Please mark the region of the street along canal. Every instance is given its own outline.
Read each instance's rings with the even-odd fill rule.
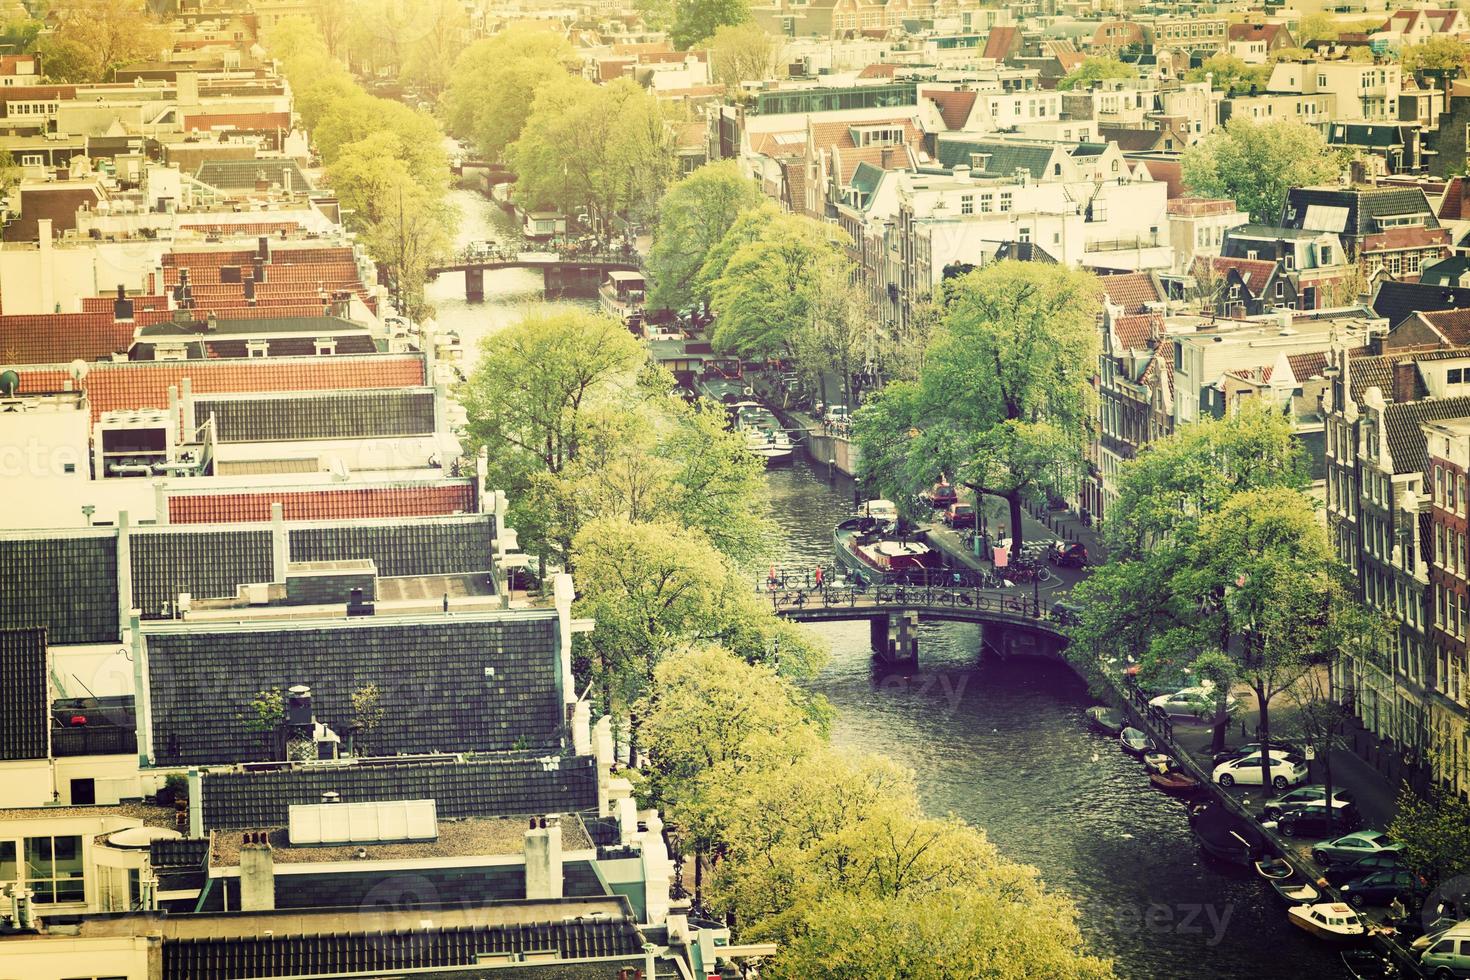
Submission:
[[[1284,908],[1255,873],[1208,864],[1194,845],[1183,804],[1151,788],[1140,762],[1121,753],[1115,740],[1087,731],[1082,713],[1091,702],[1085,687],[1064,665],[1045,661],[979,662],[979,631],[966,624],[936,623],[922,626],[918,672],[884,676],[873,671],[867,622],[808,625],[828,640],[833,659],[812,685],[837,708],[832,741],[842,749],[885,754],[917,771],[922,801],[932,813],[953,812],[986,831],[1006,856],[1038,866],[1047,885],[1069,892],[1080,906],[1082,928],[1094,952],[1114,958],[1119,976],[1131,978],[1229,978],[1334,977],[1344,975],[1335,951],[1287,924]],[[853,510],[850,486],[833,487],[806,462],[767,475],[786,550],[776,563],[784,567],[831,567],[833,526]]]

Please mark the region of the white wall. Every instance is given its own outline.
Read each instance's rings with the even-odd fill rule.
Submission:
[[[150,980],[148,957],[149,938],[145,937],[98,937],[94,938],[47,936],[9,941],[5,945],[5,955],[0,961],[0,980],[68,980],[80,977],[124,977],[128,980]]]

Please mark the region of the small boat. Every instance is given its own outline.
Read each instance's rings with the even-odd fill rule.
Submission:
[[[1205,854],[1217,860],[1248,868],[1270,850],[1270,845],[1257,826],[1242,819],[1223,807],[1212,802],[1204,802],[1190,810],[1188,819],[1191,829]]]
[[[1168,772],[1172,765],[1172,759],[1167,753],[1160,751],[1144,752],[1142,760],[1146,768],[1152,772],[1161,773]]]
[[[635,315],[639,315],[640,319],[645,298],[646,282],[643,276],[635,272],[621,271],[610,271],[608,277],[599,288],[599,299],[602,310],[627,324]]]
[[[1295,905],[1287,909],[1288,920],[1294,925],[1322,939],[1334,942],[1357,942],[1367,935],[1367,929],[1360,915],[1346,904],[1338,903],[1320,903],[1305,905]]]
[[[1270,879],[1270,884],[1280,898],[1290,906],[1311,905],[1320,902],[1322,895],[1321,890],[1304,876],[1296,873],[1285,878]]]
[[[1356,980],[1395,980],[1408,976],[1390,957],[1375,950],[1341,950],[1341,959],[1349,975]]]
[[[1149,737],[1143,731],[1130,727],[1123,729],[1119,736],[1120,744],[1124,752],[1141,758],[1145,753],[1154,750],[1154,745]]]
[[[1255,861],[1254,864],[1257,871],[1260,876],[1269,880],[1277,880],[1289,878],[1295,873],[1295,869],[1285,860],[1281,858],[1270,858]]]
[[[1095,706],[1087,709],[1085,713],[1090,725],[1110,735],[1117,735],[1122,731],[1124,724],[1121,712],[1117,709],[1105,706]]]
[[[1163,772],[1151,772],[1149,776],[1150,782],[1156,787],[1166,792],[1175,793],[1191,793],[1199,789],[1201,785],[1200,781],[1187,773],[1177,770],[1168,770]]]

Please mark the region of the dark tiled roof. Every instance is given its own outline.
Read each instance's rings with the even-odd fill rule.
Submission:
[[[270,582],[273,574],[271,533],[267,530],[242,530],[199,530],[156,532],[134,532],[130,538],[134,604],[147,619],[162,616],[165,603],[171,609],[180,593],[189,593],[195,600],[236,597],[239,585]]]
[[[490,570],[493,545],[493,521],[485,517],[458,519],[445,519],[386,524],[352,525],[311,528],[293,528],[288,531],[291,562],[371,559],[376,563],[380,577],[458,574]]]
[[[1461,276],[1470,271],[1470,257],[1457,255],[1448,257],[1423,268],[1419,280],[1419,284],[1452,286],[1458,284]]]
[[[319,803],[323,792],[336,791],[346,803],[408,799],[435,799],[439,818],[520,816],[584,811],[598,807],[596,759],[588,756],[554,757],[554,769],[540,759],[517,756],[479,758],[463,762],[384,765],[353,765],[273,771],[209,772],[203,777],[204,821],[209,829],[286,827],[290,805]]]
[[[1019,169],[1027,169],[1035,179],[1046,175],[1055,150],[1052,145],[1046,144],[981,140],[948,140],[941,138],[938,142],[936,151],[940,164],[946,168],[962,165],[971,166],[973,153],[989,156],[983,168],[975,168],[974,175],[999,176],[1011,176]]]
[[[0,760],[44,759],[48,757],[49,699],[47,677],[47,649],[46,630],[42,628],[0,630],[0,699]]]
[[[288,172],[291,186],[297,192],[312,190],[312,186],[293,159],[252,159],[248,160],[223,160],[203,162],[194,175],[195,179],[221,190],[254,190],[260,176],[271,183],[286,186]]]
[[[45,627],[51,644],[63,645],[117,641],[120,627],[117,588],[116,540],[110,535],[58,538],[13,538],[0,540],[0,629]]]
[[[304,683],[311,687],[317,720],[342,733],[352,724],[351,694],[369,684],[378,686],[385,712],[369,743],[378,754],[511,750],[519,743],[537,749],[556,745],[562,717],[555,615],[523,611],[490,619],[452,619],[413,622],[348,619],[311,627],[225,624],[209,632],[153,633],[148,638],[148,682],[154,750],[160,764],[229,763],[263,757],[262,737],[244,727],[243,715],[256,692]]]
[[[415,436],[434,432],[435,400],[433,391],[392,389],[375,391],[329,392],[257,398],[195,399],[195,418],[200,425],[213,414],[218,441],[225,443]]]
[[[1427,284],[1401,282],[1386,280],[1381,283],[1372,300],[1372,309],[1378,316],[1386,318],[1391,329],[1417,312],[1470,307],[1470,289]]]
[[[243,336],[248,337],[264,336],[275,333],[310,334],[323,337],[366,332],[366,328],[349,320],[335,316],[279,316],[263,315],[241,318],[216,317],[213,328],[208,327],[208,320],[191,320],[181,323],[171,318],[138,329],[137,336],[141,338],[180,337]]]
[[[1325,229],[1359,237],[1378,231],[1376,218],[1390,215],[1421,214],[1425,216],[1425,225],[1431,229],[1439,226],[1422,188],[1312,188],[1291,188],[1283,210],[1283,224],[1293,227],[1305,227],[1308,206],[1347,208],[1344,227]]]
[[[1420,427],[1421,423],[1470,416],[1470,397],[1456,397],[1443,399],[1424,400],[1384,406],[1383,422],[1389,450],[1393,458],[1394,474],[1423,473],[1427,462],[1425,438]]]
[[[307,935],[291,929],[288,919],[273,934],[219,935],[206,938],[166,940],[163,946],[163,980],[222,980],[239,977],[328,976],[335,974],[374,975],[460,966],[474,967],[484,955],[554,953],[561,961],[641,955],[643,938],[631,920],[594,919],[498,926],[462,926],[387,932],[371,930],[370,914],[361,932]],[[605,975],[616,975],[615,965],[600,964]]]
[[[150,865],[155,868],[186,868],[193,869],[203,866],[209,854],[210,844],[208,837],[195,838],[153,839],[149,844]]]
[[[385,869],[374,871],[336,871],[307,875],[278,875],[275,880],[276,909],[300,909],[342,907],[370,907],[390,888],[396,896],[409,889],[424,903],[466,907],[493,901],[502,902],[524,900],[526,893],[524,863],[457,868],[417,868],[413,873],[411,887],[407,889],[401,869]],[[607,896],[608,892],[588,860],[563,862],[563,894],[566,898]]]

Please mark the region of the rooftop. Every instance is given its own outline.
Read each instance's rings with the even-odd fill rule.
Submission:
[[[238,866],[243,832],[248,831],[266,831],[275,863],[328,863],[333,862],[407,860],[425,857],[486,856],[523,855],[526,819],[503,817],[470,817],[438,820],[438,836],[434,841],[332,846],[328,845],[292,846],[286,828],[240,828],[214,833],[211,863],[217,867]],[[574,813],[560,817],[563,851],[591,850],[595,845],[581,821]],[[358,853],[360,848],[367,853],[362,858]]]

